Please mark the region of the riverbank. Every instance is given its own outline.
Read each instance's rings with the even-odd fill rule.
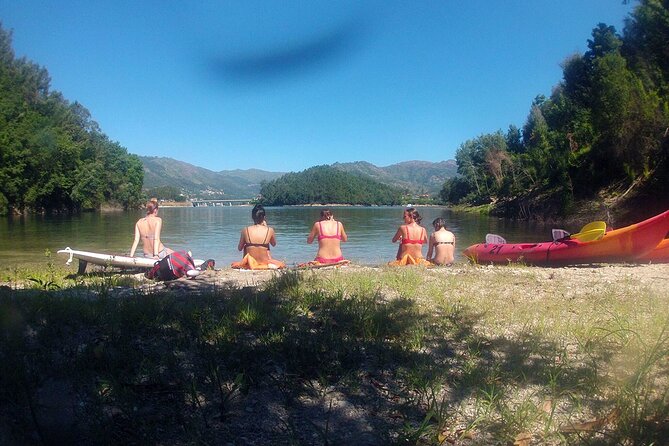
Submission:
[[[667,179],[653,178],[647,180],[639,179],[627,187],[620,183],[612,184],[589,197],[574,200],[564,196],[562,192],[540,191],[529,192],[525,195],[511,198],[480,206],[457,205],[453,210],[477,213],[503,218],[540,221],[548,224],[583,225],[593,221],[605,221],[610,227],[617,228],[635,223],[663,212],[669,208],[669,196],[666,189]]]
[[[571,444],[583,441],[645,444],[666,438],[669,403],[666,392],[669,351],[669,277],[667,265],[597,265],[563,268],[477,266],[463,263],[450,268],[399,268],[354,266],[308,271],[210,271],[194,279],[157,284],[137,275],[98,273],[82,278],[66,278],[62,270],[45,271],[29,282],[17,274],[0,288],[0,312],[7,342],[0,346],[2,387],[0,439],[7,444],[41,436],[86,442],[104,436],[114,442],[180,444],[199,442],[241,445],[282,444]]]

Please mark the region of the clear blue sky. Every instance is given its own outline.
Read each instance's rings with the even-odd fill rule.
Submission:
[[[16,0],[0,2],[0,20],[4,28],[12,30],[15,52],[45,67],[51,75],[51,89],[61,91],[68,100],[83,103],[106,134],[135,154],[171,157],[214,170],[257,168],[273,171],[298,171],[314,165],[363,160],[382,166],[415,159],[433,161],[450,160],[461,143],[478,135],[524,124],[533,98],[539,94],[548,95],[561,78],[561,62],[572,53],[585,51],[593,28],[601,21],[621,31],[623,22],[636,3],[624,5],[622,0],[601,0],[279,1]]]

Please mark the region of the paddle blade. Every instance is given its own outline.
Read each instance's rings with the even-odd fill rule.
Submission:
[[[603,221],[596,221],[588,224],[583,227],[580,232],[575,234],[571,234],[570,238],[578,240],[582,242],[586,242],[595,241],[601,239],[604,235],[606,231],[606,223]]]
[[[602,238],[605,234],[605,230],[599,229],[594,229],[585,232],[581,232],[576,234],[572,234],[569,238],[578,240],[582,242],[589,242],[598,240]]]
[[[502,237],[496,234],[489,234],[491,233],[487,234],[485,240],[486,244],[507,244],[506,240]]]
[[[596,221],[589,223],[582,227],[579,233],[587,232],[593,230],[601,230],[606,231],[606,222],[602,221]]]

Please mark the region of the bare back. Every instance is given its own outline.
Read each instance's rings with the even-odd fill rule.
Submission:
[[[143,250],[145,256],[150,256],[158,255],[159,252],[165,249],[162,243],[159,239],[160,235],[159,231],[162,225],[162,220],[160,217],[148,216],[137,220],[136,227],[139,232],[141,238]],[[157,237],[159,242],[158,252],[154,252],[154,243]]]
[[[307,243],[312,243],[317,236],[319,247],[316,258],[327,259],[338,259],[343,257],[341,249],[341,242],[347,241],[347,235],[342,224],[334,219],[330,220],[324,220],[314,223],[312,230],[307,239]]]
[[[415,258],[422,258],[422,246],[427,240],[427,233],[425,228],[415,223],[400,226],[392,241],[401,240],[397,255],[397,259],[399,260],[404,256],[408,254]]]
[[[257,261],[261,263],[266,263],[271,261],[270,246],[276,246],[276,240],[273,228],[263,225],[253,225],[245,228],[241,231],[238,249],[251,256]]]
[[[455,250],[455,237],[453,233],[443,228],[442,228],[437,231],[433,232],[429,239],[428,260],[429,260],[436,264],[443,265],[449,265],[453,263]]]

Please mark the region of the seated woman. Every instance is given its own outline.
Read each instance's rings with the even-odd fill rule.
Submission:
[[[160,239],[162,224],[162,219],[158,216],[158,203],[156,199],[153,199],[146,204],[146,216],[137,221],[135,227],[135,237],[130,252],[130,257],[133,257],[141,239],[143,243],[143,251],[144,257],[148,258],[161,259],[174,251],[163,245]]]
[[[455,243],[455,238],[454,234],[445,228],[445,220],[442,218],[437,218],[432,222],[435,231],[430,235],[427,259],[433,263],[439,265],[446,265],[450,266],[454,261]]]
[[[400,239],[396,260],[389,264],[394,266],[415,264],[432,265],[422,257],[422,246],[427,240],[427,232],[425,228],[420,225],[422,218],[414,208],[407,208],[404,212],[403,216],[405,224],[400,226],[392,239],[393,244]]]
[[[313,225],[312,229],[307,238],[307,243],[311,245],[317,236],[319,248],[315,260],[304,266],[329,264],[348,263],[342,255],[341,246],[341,242],[347,242],[347,235],[341,222],[334,220],[332,212],[328,209],[323,209],[320,214],[322,219]]]
[[[285,263],[272,259],[270,252],[270,246],[276,246],[275,231],[267,225],[265,218],[265,211],[262,205],[256,205],[252,210],[252,217],[254,225],[242,229],[238,246],[238,251],[243,251],[244,255],[242,261],[232,263],[230,267],[240,269],[277,269],[285,267]]]

